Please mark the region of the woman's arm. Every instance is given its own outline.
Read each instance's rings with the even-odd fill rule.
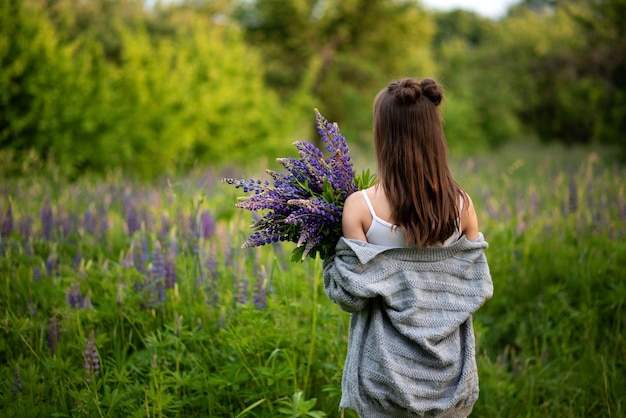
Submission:
[[[363,198],[360,191],[352,194],[345,201],[343,210],[342,221],[343,236],[346,238],[359,240],[367,242],[366,234],[364,230],[363,213],[369,214],[369,211]]]
[[[476,239],[479,231],[478,226],[477,216],[475,210],[475,208],[469,195],[467,195],[467,198],[464,202],[464,207],[461,216],[461,222],[462,232],[468,240],[472,241]]]

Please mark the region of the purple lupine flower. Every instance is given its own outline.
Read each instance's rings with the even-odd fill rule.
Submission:
[[[40,217],[42,224],[42,235],[45,240],[51,240],[53,236],[54,224],[54,217],[50,201],[50,198],[46,198],[43,206],[40,212]]]
[[[243,272],[236,278],[237,297],[236,298],[238,303],[244,305],[248,302],[248,293],[249,281]]]
[[[212,247],[211,253],[206,261],[206,265],[208,277],[208,282],[206,287],[209,297],[206,302],[212,306],[218,306],[219,299],[218,286],[218,276],[219,276],[217,255],[214,247]]]
[[[163,280],[165,276],[165,266],[164,257],[161,245],[157,240],[153,247],[152,256],[152,260],[151,277],[156,280]]]
[[[206,258],[204,250],[197,251],[194,255],[197,275],[196,278],[196,287],[204,291],[207,305],[212,306],[217,306],[218,302],[217,282],[218,274],[218,263],[214,248],[212,245],[210,255]]]
[[[142,245],[141,250],[139,253],[139,263],[135,264],[139,272],[146,272],[146,267],[147,267],[150,256],[149,246],[148,241],[147,234],[144,233],[142,239]]]
[[[32,278],[33,282],[35,282],[39,281],[42,277],[42,272],[40,267],[38,266],[34,266],[33,269],[32,274]]]
[[[66,292],[66,303],[72,308],[79,309],[84,307],[84,302],[79,283],[72,283],[69,288]]]
[[[28,240],[24,245],[24,254],[28,256],[31,256],[33,253],[33,248],[32,241]]]
[[[208,210],[204,210],[200,216],[200,225],[201,230],[199,235],[206,239],[210,238],[214,234],[215,230],[215,220],[212,214]]]
[[[140,228],[139,217],[136,209],[128,196],[125,200],[124,205],[126,221],[127,231],[128,235],[132,237]]]
[[[321,141],[326,144],[326,150],[332,153],[338,150],[344,154],[348,154],[349,152],[347,141],[340,131],[337,123],[331,123],[315,108],[316,124]]]
[[[13,393],[20,392],[24,391],[24,387],[20,376],[19,368],[18,364],[16,364],[14,374],[14,378],[12,382],[12,386],[11,391]]]
[[[85,232],[91,235],[96,235],[98,230],[97,222],[97,218],[94,213],[92,206],[90,206],[85,213],[83,219],[83,225]]]
[[[161,307],[165,299],[164,280],[165,275],[164,264],[164,258],[160,243],[156,241],[153,248],[152,254],[152,261],[148,266],[147,270],[142,282],[137,282],[135,286],[137,292],[141,295],[142,299],[141,305],[142,309],[156,309]],[[147,252],[147,247],[144,251]]]
[[[225,179],[224,182],[251,194],[244,200],[237,203],[236,207],[256,212],[265,211],[252,225],[253,232],[241,247],[246,248],[284,241],[296,242],[300,248],[293,251],[302,259],[308,255],[314,257],[319,253],[323,260],[333,253],[336,242],[341,236],[341,215],[345,199],[358,189],[346,141],[336,123],[329,123],[316,109],[316,120],[321,139],[330,154],[328,158],[324,158],[323,152],[310,143],[302,141],[294,143],[299,152],[299,158],[280,158],[276,160],[287,170],[287,173],[278,173],[271,170],[266,170],[273,181]]]
[[[254,298],[254,304],[257,309],[267,309],[267,290],[268,278],[264,266],[261,267],[256,277],[255,285]]]
[[[82,263],[83,257],[82,258],[82,253],[79,248],[79,250],[76,253],[73,259],[73,264],[76,269],[79,269]]]
[[[178,253],[178,245],[176,239],[171,239],[169,243],[168,249],[166,254],[164,267],[165,273],[164,271],[165,288],[173,288],[175,285],[177,280],[176,265],[176,260]]]
[[[64,239],[65,238],[69,237],[74,231],[79,222],[77,217],[75,213],[68,214],[62,211],[59,217],[59,223],[61,235]]]
[[[13,232],[14,226],[14,222],[11,202],[9,200],[8,206],[3,219],[0,231],[0,235],[3,237],[7,237]]]
[[[160,308],[164,301],[165,296],[164,291],[164,283],[165,273],[163,252],[160,243],[156,240],[152,253],[152,262],[150,267],[148,276],[146,279],[144,290],[144,302],[149,309],[153,309]]]
[[[109,218],[108,211],[104,204],[101,203],[98,208],[98,215],[97,219],[98,221],[98,235],[102,236],[102,235],[106,234],[109,230]],[[110,198],[110,196],[106,196],[105,195],[105,199],[108,197]],[[107,202],[106,204],[107,208],[109,205]]]
[[[86,377],[85,379],[88,383],[94,380],[96,376],[98,376],[100,368],[100,362],[96,346],[95,339],[95,335],[93,329],[90,333],[83,352],[84,366]]]
[[[45,267],[46,265],[46,272],[48,277],[52,277],[54,275],[59,275],[59,263],[57,258],[54,252],[52,252],[47,256]]]
[[[50,321],[48,329],[48,345],[52,356],[54,356],[56,352],[57,345],[60,340],[60,328],[58,320],[56,316],[53,316]]]
[[[29,240],[31,237],[33,225],[33,220],[32,216],[28,215],[20,219],[18,229],[19,227],[19,232],[23,240]]]
[[[330,165],[332,174],[330,177],[330,183],[342,196],[343,200],[353,193],[357,191],[357,187],[354,180],[353,166],[349,156],[338,151],[333,157]]]

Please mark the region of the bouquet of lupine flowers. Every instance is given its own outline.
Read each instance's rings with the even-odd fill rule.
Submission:
[[[263,214],[251,226],[254,231],[243,244],[242,249],[283,241],[297,243],[292,255],[292,261],[303,260],[308,256],[314,258],[318,255],[324,260],[333,254],[337,242],[342,235],[341,218],[345,199],[352,193],[372,184],[375,178],[366,170],[359,176],[355,176],[347,142],[336,123],[328,122],[315,108],[316,122],[321,141],[325,144],[328,157],[311,142],[299,141],[294,143],[300,158],[278,158],[277,161],[288,171],[284,173],[266,170],[272,180],[240,179],[225,178],[225,182],[252,194],[239,202],[234,206]]]

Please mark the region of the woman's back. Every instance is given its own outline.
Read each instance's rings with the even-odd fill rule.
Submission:
[[[344,233],[344,237],[368,242],[377,245],[392,247],[405,247],[409,246],[403,230],[395,225],[398,225],[391,216],[391,207],[381,187],[374,186],[349,196],[345,203],[342,221]],[[478,228],[476,214],[470,199],[467,195],[468,202],[464,205],[464,199],[459,199],[459,211],[461,215],[458,221],[458,229],[441,244],[448,245],[456,241],[461,235],[465,235],[468,240],[474,240],[478,234]]]

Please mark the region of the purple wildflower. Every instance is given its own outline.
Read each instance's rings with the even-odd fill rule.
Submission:
[[[33,282],[35,282],[39,281],[42,277],[42,272],[40,267],[39,266],[35,266],[33,267],[32,278]]]
[[[267,309],[267,290],[268,278],[264,266],[261,266],[260,270],[256,276],[254,296],[254,304],[257,309]]]
[[[235,278],[237,293],[237,303],[244,305],[248,302],[248,292],[249,282],[247,278],[243,272]]]
[[[298,247],[293,254],[294,259],[319,255],[324,259],[334,252],[335,243],[341,236],[341,216],[345,198],[358,189],[347,144],[336,123],[330,123],[316,110],[316,120],[321,139],[329,153],[329,157],[325,158],[323,152],[309,142],[300,141],[294,144],[299,153],[299,158],[280,158],[276,160],[286,169],[288,173],[279,173],[269,170],[267,172],[273,181],[264,180],[224,179],[225,182],[252,194],[234,206],[255,212],[265,211],[252,225],[253,232],[241,247],[247,248],[284,241],[297,243]]]
[[[96,235],[97,231],[97,219],[95,215],[92,207],[90,206],[85,213],[83,219],[83,225],[85,232],[92,235]]]
[[[56,352],[56,347],[60,339],[60,328],[58,320],[56,316],[53,316],[50,321],[48,329],[48,345],[52,356],[54,356]]]
[[[100,362],[96,346],[95,339],[95,335],[93,329],[90,334],[86,343],[84,351],[83,350],[84,367],[86,375],[86,382],[91,382],[99,373],[100,366]]]
[[[154,280],[163,280],[165,276],[165,266],[164,257],[161,245],[157,240],[154,245],[152,253],[152,264],[151,275]]]
[[[79,248],[79,250],[76,253],[73,260],[74,267],[77,269],[79,269],[82,263],[83,257],[82,258],[82,253]]]
[[[144,283],[144,290],[143,288],[145,306],[151,309],[161,308],[165,298],[164,282],[165,276],[164,257],[160,243],[156,241],[152,253],[152,264]]]
[[[214,234],[215,230],[215,220],[211,213],[207,210],[205,210],[201,213],[200,220],[200,226],[201,230],[199,235],[205,239],[209,238]]]
[[[173,238],[170,242],[164,262],[164,280],[165,288],[173,288],[175,285],[177,280],[176,265],[176,260],[178,251],[177,242]]]
[[[9,236],[13,231],[14,226],[14,222],[12,210],[12,205],[9,200],[8,206],[3,219],[0,231],[0,235],[3,237]]]
[[[109,220],[107,210],[102,206],[100,206],[98,211],[99,215],[98,219],[99,221],[99,232],[101,235],[106,233],[109,229]]]
[[[54,223],[54,217],[49,197],[48,199],[47,197],[40,212],[40,217],[42,224],[42,235],[45,240],[51,240],[53,235]]]
[[[342,153],[347,155],[349,152],[347,141],[340,131],[337,123],[332,123],[326,120],[317,109],[315,109],[316,123],[319,135],[322,142],[326,144],[326,150],[332,153],[339,151]]]
[[[80,309],[84,307],[84,302],[79,283],[72,283],[70,287],[66,292],[66,303],[72,308]]]
[[[143,233],[142,245],[141,250],[139,254],[139,262],[136,266],[139,272],[145,272],[147,267],[150,256],[149,246],[148,241],[147,234]]]
[[[79,222],[76,214],[72,213],[68,214],[64,212],[62,212],[59,217],[59,223],[61,235],[64,239],[65,238],[69,237],[75,230]]]
[[[54,252],[51,252],[48,256],[46,262],[45,267],[46,265],[46,272],[48,277],[52,277],[54,275],[59,275],[59,263],[56,256]]]
[[[22,217],[19,222],[19,232],[23,240],[29,240],[31,236],[32,232],[33,223],[33,219],[30,215],[28,216]]]
[[[12,382],[12,386],[11,391],[13,393],[20,392],[24,391],[24,387],[20,376],[19,368],[18,364],[16,364],[14,374],[14,378]]]
[[[140,229],[139,219],[137,211],[135,207],[128,197],[126,198],[124,204],[125,214],[126,220],[127,232],[129,236],[133,236],[135,232]]]
[[[197,286],[202,288],[206,295],[206,303],[210,306],[217,306],[219,298],[218,291],[218,262],[214,247],[212,247],[210,254],[205,260],[204,251],[202,251],[196,254],[196,263],[199,274],[196,282]]]

